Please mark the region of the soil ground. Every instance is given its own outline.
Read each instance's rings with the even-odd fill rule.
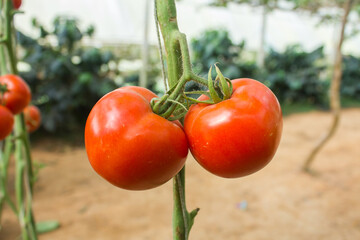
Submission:
[[[319,154],[313,165],[313,169],[317,171],[318,175],[310,175],[300,171],[301,165],[312,147],[327,130],[331,122],[330,113],[316,112],[292,115],[285,118],[283,137],[278,151],[273,161],[261,171],[248,177],[230,180],[214,176],[204,170],[190,156],[187,162],[187,177],[186,181],[187,203],[189,209],[201,207],[190,235],[190,239],[203,240],[303,240],[307,239],[324,240],[355,240],[360,238],[360,109],[344,109],[338,131],[334,137]],[[83,147],[76,147],[51,141],[34,144],[33,158],[38,162],[46,164],[39,174],[39,179],[36,184],[33,205],[37,221],[56,219],[60,221],[61,227],[57,230],[40,236],[40,240],[172,240],[171,220],[172,208],[172,186],[171,181],[160,187],[149,191],[135,192],[123,190],[114,187],[95,174],[87,160],[86,153]],[[0,240],[9,240],[20,239],[16,220],[9,208],[5,208],[2,221],[3,227],[0,233]]]

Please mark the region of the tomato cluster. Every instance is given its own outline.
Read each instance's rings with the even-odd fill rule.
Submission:
[[[0,94],[0,141],[10,134],[13,128],[14,122],[14,115],[24,112],[25,122],[29,132],[35,131],[40,125],[41,121],[41,117],[39,109],[35,106],[29,104],[31,100],[31,92],[29,87],[23,79],[16,75],[11,74],[7,74],[0,77],[0,85],[1,89]]]
[[[152,112],[150,101],[157,96],[147,89],[139,87],[123,87],[109,93],[99,100],[93,108],[87,120],[85,130],[85,143],[89,161],[96,172],[108,181],[118,187],[130,190],[143,190],[156,187],[166,182],[182,169],[189,149],[194,157],[206,170],[221,177],[230,178],[242,177],[257,171],[265,166],[273,157],[279,144],[282,131],[282,112],[278,101],[274,94],[266,86],[259,82],[251,79],[237,79],[232,81],[233,91],[230,98],[215,104],[199,103],[192,105],[185,116],[184,127],[177,121],[169,121]],[[209,97],[203,95],[198,100],[206,101]]]

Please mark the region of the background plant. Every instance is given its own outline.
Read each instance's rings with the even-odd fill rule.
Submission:
[[[343,56],[343,70],[342,77],[343,75],[341,86],[341,95],[346,98],[349,98],[355,100],[360,100],[360,80],[359,82],[360,76],[360,58],[350,55],[345,55],[347,56]]]
[[[205,76],[207,75],[209,67],[217,63],[221,66],[223,75],[231,79],[237,78],[240,76],[246,76],[255,78],[258,70],[254,61],[248,60],[244,57],[245,47],[245,40],[237,44],[232,41],[227,30],[207,30],[198,38],[193,38],[191,42],[192,54],[192,58],[195,61],[194,70]]]
[[[309,52],[305,51],[300,45],[293,45],[289,46],[282,52],[271,49],[266,57],[264,68],[259,68],[252,59],[250,54],[245,48],[246,45],[244,41],[238,44],[233,43],[226,30],[207,30],[198,38],[193,39],[191,42],[193,57],[196,63],[194,67],[201,75],[207,75],[208,67],[217,62],[221,65],[224,75],[231,79],[240,78],[255,78],[265,83],[277,96],[280,102],[286,104],[303,103],[323,106],[326,102],[326,97],[328,86],[328,81],[323,78],[326,68],[323,46]]]
[[[275,94],[278,98],[280,102],[288,104],[297,103],[302,103],[319,105],[323,105],[326,101],[326,97],[328,86],[328,82],[321,77],[326,69],[323,47],[321,47],[309,52],[304,51],[301,46],[297,45],[287,46],[284,52],[279,52],[273,49],[269,53],[266,57],[265,64],[265,71],[264,82]]]
[[[81,42],[84,37],[91,37],[95,31],[93,27],[89,27],[85,30],[81,30],[78,26],[78,21],[72,18],[58,17],[53,22],[53,30],[48,30],[35,19],[33,21],[33,25],[38,31],[38,36],[34,39],[19,32],[18,37],[19,43],[23,51],[22,62],[27,63],[30,68],[19,73],[28,83],[32,90],[34,101],[39,107],[43,115],[44,122],[43,126],[46,130],[51,132],[63,130],[73,130],[79,125],[78,123],[84,122],[90,108],[101,96],[117,87],[116,83],[110,78],[116,75],[116,70],[110,69],[109,63],[115,59],[114,55],[109,51],[105,51],[94,47],[82,47]]]

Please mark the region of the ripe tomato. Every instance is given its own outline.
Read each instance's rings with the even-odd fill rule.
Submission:
[[[19,9],[22,3],[22,0],[12,0],[13,4],[13,6],[15,9]]]
[[[0,106],[0,141],[2,140],[10,134],[13,128],[14,120],[13,114],[5,107],[1,105]]]
[[[23,111],[24,108],[30,103],[31,97],[31,92],[29,87],[25,81],[21,78],[18,76],[10,74],[8,74],[0,77],[0,84],[5,84],[7,87],[8,91],[3,95],[3,99],[1,99],[0,98],[0,103],[3,103],[13,114],[17,114]],[[1,98],[1,94],[0,97]]]
[[[39,108],[33,105],[30,105],[26,107],[23,112],[24,114],[25,121],[26,127],[28,132],[33,132],[39,128],[41,123],[41,114]]]
[[[233,93],[230,99],[211,105],[202,103],[191,106],[185,118],[184,127],[189,143],[189,147],[195,159],[206,169],[210,172],[216,175],[227,178],[233,178],[245,176],[255,172],[264,167],[273,158],[280,141],[282,130],[282,114],[281,109],[276,97],[266,86],[259,82],[251,79],[237,79],[232,81],[233,87]],[[203,95],[199,100],[204,100],[209,98]]]
[[[113,91],[104,96],[95,104],[88,117],[85,128],[85,144],[88,157],[91,164],[95,171],[109,182],[118,187],[130,190],[143,190],[156,187],[166,182],[181,170],[185,162],[188,151],[187,139],[181,125],[177,122],[171,122],[153,113],[149,103],[156,95],[147,89],[139,87],[124,87]]]

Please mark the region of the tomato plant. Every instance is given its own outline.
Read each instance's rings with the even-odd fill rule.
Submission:
[[[33,105],[28,105],[24,110],[24,115],[26,127],[28,132],[30,132],[30,133],[35,131],[40,127],[41,123],[41,114],[39,108]]]
[[[14,122],[14,118],[12,113],[5,107],[0,105],[0,141],[2,140],[10,134],[13,128]]]
[[[244,176],[254,172],[265,166],[273,157],[279,144],[282,130],[282,113],[277,98],[264,84],[251,79],[238,79],[231,81],[224,76],[215,64],[217,74],[215,80],[212,79],[212,68],[210,68],[207,81],[193,71],[185,33],[181,33],[177,27],[175,0],[155,0],[156,24],[160,26],[157,30],[159,35],[161,31],[165,48],[166,69],[162,64],[166,93],[160,98],[147,89],[139,87],[124,87],[111,92],[103,97],[95,104],[88,117],[85,128],[85,146],[90,163],[96,172],[108,181],[118,187],[130,190],[143,190],[157,187],[173,177],[173,228],[174,240],[189,240],[189,234],[199,209],[197,208],[189,212],[186,207],[185,190],[185,171],[183,167],[189,148],[197,161],[209,171],[219,176],[231,178]],[[207,87],[209,91],[185,91],[186,84],[192,81]],[[184,119],[184,130],[177,120]],[[203,94],[198,100],[191,97],[198,94]]]
[[[246,176],[264,167],[273,157],[279,144],[282,131],[282,114],[281,109],[276,97],[266,86],[259,82],[251,79],[233,79],[233,92],[230,98],[215,104],[209,104],[201,103],[191,106],[185,118],[184,127],[189,143],[189,147],[195,159],[206,169],[210,172],[221,177],[232,178]],[[207,100],[207,96],[203,95],[198,99]]]
[[[85,128],[85,144],[88,157],[91,164],[95,171],[109,182],[118,187],[130,190],[143,190],[156,187],[166,182],[179,172],[183,166],[188,152],[187,140],[182,128],[178,122],[171,122],[153,113],[149,101],[157,96],[149,90],[139,87],[123,87],[109,93],[99,100],[92,109],[88,117]]]
[[[19,9],[22,3],[22,0],[12,0],[13,6],[15,9]]]
[[[23,79],[16,75],[11,74],[7,74],[0,77],[0,84],[6,86],[7,90],[3,95],[2,99],[0,99],[0,103],[1,101],[13,114],[17,114],[23,111],[24,108],[30,103],[31,97],[31,92],[29,87],[25,81]]]

